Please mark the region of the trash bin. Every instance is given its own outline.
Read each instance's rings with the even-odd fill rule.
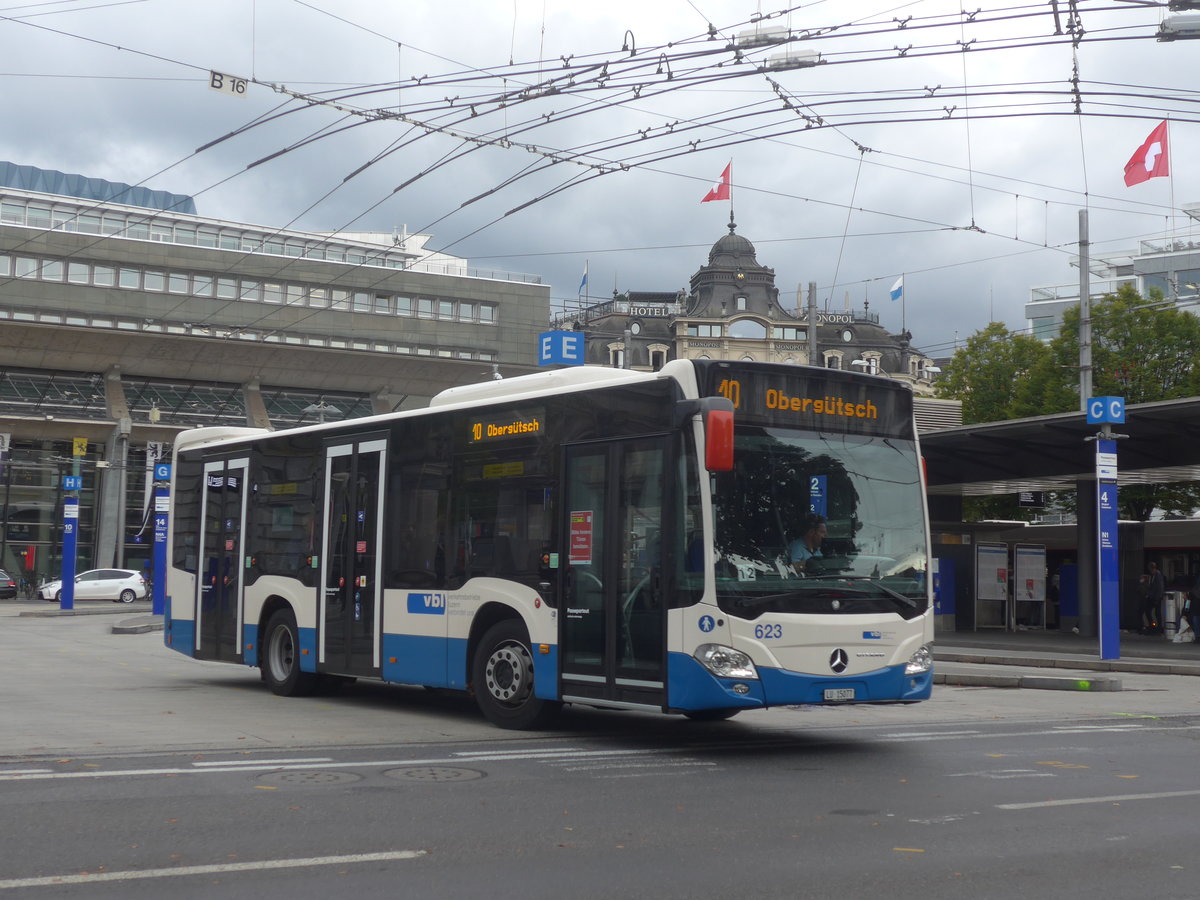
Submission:
[[[1177,591],[1165,591],[1163,599],[1162,620],[1164,637],[1168,640],[1173,640],[1176,634],[1184,601],[1184,593]]]

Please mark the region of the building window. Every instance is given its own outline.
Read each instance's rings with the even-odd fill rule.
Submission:
[[[735,308],[739,311],[745,311],[747,308],[747,298],[744,296],[739,296],[735,298]]]
[[[718,324],[689,324],[687,327],[687,335],[690,337],[722,337],[722,326]]]
[[[775,336],[777,340],[793,341],[802,341],[807,339],[807,333],[806,329],[794,326],[776,326],[774,330]]]
[[[650,366],[653,371],[659,371],[665,365],[667,352],[663,350],[649,350],[649,358]]]
[[[747,318],[734,321],[729,328],[729,336],[733,338],[748,339],[766,339],[767,331],[765,324],[756,320]]]

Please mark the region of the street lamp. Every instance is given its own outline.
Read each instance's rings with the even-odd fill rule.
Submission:
[[[1157,41],[1164,42],[1180,40],[1200,39],[1200,13],[1184,13],[1179,15],[1167,16],[1163,19],[1156,37]]]
[[[326,413],[341,415],[341,410],[320,400],[316,403],[307,406],[301,411],[306,415],[315,413],[318,417],[318,424],[324,424]]]

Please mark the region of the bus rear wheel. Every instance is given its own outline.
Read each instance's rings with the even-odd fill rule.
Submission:
[[[511,619],[502,621],[489,628],[479,643],[472,664],[472,682],[475,699],[485,717],[496,726],[511,729],[533,729],[547,724],[560,709],[561,704],[537,698],[534,693],[534,679],[533,658],[527,633],[520,622]]]
[[[298,633],[295,617],[290,609],[279,609],[268,620],[262,645],[264,649],[262,667],[264,678],[273,693],[282,696],[303,696],[312,694],[317,685],[317,677],[314,673],[304,672],[300,670],[300,653]]]

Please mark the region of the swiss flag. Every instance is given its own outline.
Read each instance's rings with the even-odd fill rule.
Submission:
[[[1164,119],[1150,134],[1126,164],[1124,178],[1126,186],[1132,186],[1156,177],[1169,176],[1168,145],[1168,132],[1167,123]]]
[[[721,200],[729,200],[731,196],[731,173],[732,161],[725,168],[720,178],[720,181],[714,184],[707,194],[703,197],[701,202],[705,202]]]

